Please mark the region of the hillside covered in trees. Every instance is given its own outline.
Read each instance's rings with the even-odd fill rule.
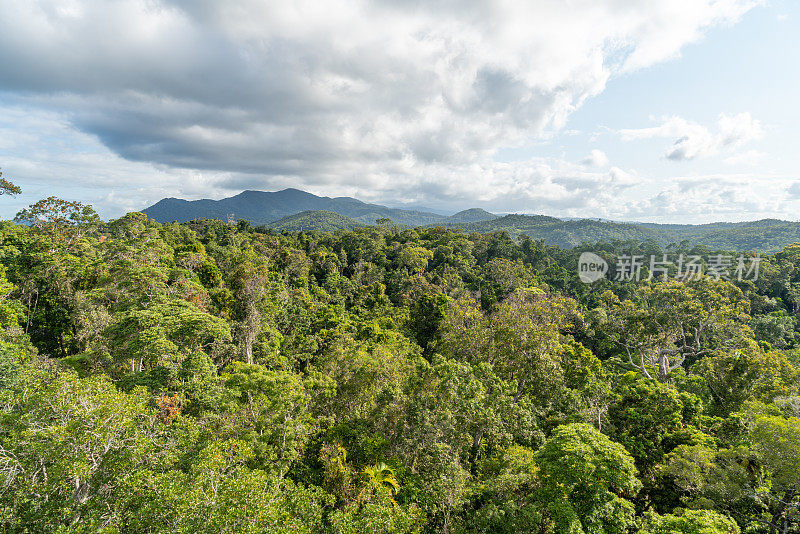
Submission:
[[[472,233],[506,232],[515,239],[522,235],[564,248],[570,248],[589,243],[635,240],[640,241],[652,240],[662,247],[681,244],[688,246],[702,245],[712,249],[740,251],[778,252],[787,246],[800,241],[800,222],[772,219],[735,223],[720,222],[700,225],[621,222],[597,219],[564,219],[543,215],[508,214],[502,217],[478,208],[467,209],[449,216],[424,211],[410,210],[365,203],[350,197],[328,198],[293,189],[275,192],[245,191],[238,195],[217,201],[208,199],[191,201],[171,198],[164,199],[142,211],[157,222],[184,222],[201,218],[226,221],[230,218],[281,231],[330,231],[373,225],[379,220],[406,228],[421,226],[440,226]]]
[[[599,241],[653,240],[663,247],[684,242],[690,246],[701,245],[713,250],[777,252],[787,246],[800,241],[800,223],[773,219],[736,223],[715,223],[696,225],[641,223],[627,223],[593,219],[581,219],[563,220],[552,217],[515,214],[493,219],[459,224],[447,222],[442,226],[472,232],[490,232],[505,231],[514,236],[526,235],[533,239],[541,239],[547,244],[568,248]]]
[[[277,231],[307,231],[330,232],[338,230],[351,230],[365,225],[357,221],[334,212],[322,210],[316,211],[306,211],[284,217],[270,224],[268,227]]]
[[[255,225],[271,224],[285,217],[304,212],[324,211],[336,213],[355,220],[363,224],[373,224],[378,218],[390,218],[398,225],[415,226],[446,221],[448,217],[440,214],[423,211],[401,209],[366,203],[351,197],[320,197],[304,191],[290,188],[276,192],[246,191],[232,197],[216,200],[205,199],[190,201],[174,198],[166,198],[143,210],[146,215],[159,222],[184,222],[199,218],[206,218],[226,221],[229,215],[245,220]]]
[[[327,232],[284,232],[205,219],[163,225],[138,212],[103,223],[90,207],[50,198],[0,224],[0,519],[4,532],[545,533],[786,533],[800,530],[800,244],[762,258],[758,279],[724,281],[701,275],[693,280],[579,282],[578,256],[589,249],[609,259],[624,254],[666,254],[656,240],[607,240],[594,246],[565,249],[503,231],[470,233],[437,227],[403,229],[388,224]],[[708,255],[709,249],[677,243],[669,254]]]

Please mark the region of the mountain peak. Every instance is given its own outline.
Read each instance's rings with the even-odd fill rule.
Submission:
[[[225,220],[231,215],[238,219],[250,221],[254,225],[269,224],[285,217],[303,212],[324,211],[333,212],[362,224],[374,224],[377,219],[388,218],[400,225],[409,226],[422,226],[445,221],[447,217],[433,213],[406,210],[374,204],[368,204],[350,197],[322,197],[294,188],[287,188],[280,191],[270,192],[251,190],[246,190],[234,196],[216,201],[210,200],[189,201],[174,199],[164,199],[143,210],[145,214],[159,222],[186,221],[198,218],[207,218]]]
[[[498,215],[493,214],[481,208],[469,208],[461,211],[447,218],[447,221],[453,223],[466,223],[486,221],[498,218]]]

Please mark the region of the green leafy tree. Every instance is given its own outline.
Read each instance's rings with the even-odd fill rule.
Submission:
[[[746,326],[749,306],[740,290],[728,282],[702,278],[688,283],[675,280],[645,285],[636,291],[635,301],[627,300],[622,301],[613,293],[607,290],[603,295],[603,319],[600,326],[603,332],[621,348],[628,363],[649,378],[667,381],[670,374],[681,367],[687,359],[691,362],[720,348],[735,348],[749,332]]]
[[[52,196],[41,200],[20,211],[15,217],[15,221],[46,232],[51,235],[60,237],[71,236],[76,230],[100,223],[99,217],[92,207],[76,201],[68,201]]]
[[[637,478],[633,459],[622,446],[610,440],[590,425],[580,423],[560,426],[536,454],[536,461],[539,466],[540,487],[537,491],[537,497],[551,520],[555,531],[565,533],[626,533],[634,525],[634,506],[628,499],[634,496],[642,485]]]
[[[790,359],[786,353],[772,350],[766,351],[752,343],[739,350],[733,351],[721,351],[704,359],[691,368],[691,372],[702,377],[711,398],[710,406],[716,414],[724,417],[738,410],[750,399],[770,404],[776,397],[800,394],[800,367]]]
[[[230,340],[231,336],[228,324],[220,319],[202,311],[192,304],[179,299],[174,299],[154,304],[145,309],[137,309],[126,312],[107,329],[107,334],[114,342],[114,354],[117,360],[129,360],[131,372],[142,372],[158,366],[176,368],[191,352],[207,350],[216,342]]]
[[[766,527],[771,534],[795,532],[800,520],[800,418],[784,416],[772,408],[757,403],[749,405],[746,413],[742,414],[745,430],[741,439],[727,447],[716,448],[704,445],[681,445],[671,455],[666,471],[675,479],[677,484],[702,502],[715,505],[717,509],[728,512],[744,523],[752,523]]]
[[[536,451],[516,444],[502,451],[502,453],[485,459],[481,464],[481,478],[476,486],[477,498],[474,513],[461,519],[462,523],[455,530],[461,532],[512,534],[520,532],[538,532],[547,531],[550,527],[545,509],[536,498],[536,491],[540,488],[539,467],[536,461]]]
[[[450,299],[444,295],[425,295],[414,303],[410,308],[409,327],[417,342],[424,349],[424,353],[428,358],[435,351],[436,344],[440,337],[440,326],[445,318],[450,304]]]
[[[586,422],[591,422],[597,426],[598,430],[602,430],[613,396],[611,376],[602,363],[591,351],[575,340],[564,345],[561,354],[562,365],[565,386],[577,392],[581,399]]]
[[[253,346],[263,328],[264,322],[272,319],[273,315],[268,297],[270,292],[269,273],[267,262],[264,257],[255,253],[251,248],[247,248],[234,259],[234,268],[229,280],[229,284],[233,291],[236,298],[235,308],[239,324],[238,330],[244,361],[249,364],[254,363],[253,354]]]
[[[200,450],[187,471],[173,470],[162,473],[154,470],[140,471],[129,481],[130,498],[127,504],[130,516],[126,525],[134,531],[147,532],[211,533],[230,532],[284,534],[321,532],[324,528],[324,508],[333,502],[320,488],[307,487],[285,479],[279,479],[264,471],[247,466],[256,453],[243,441],[220,439],[207,445]]]
[[[293,461],[299,457],[314,427],[314,422],[308,410],[310,399],[301,378],[288,372],[269,370],[259,365],[233,362],[222,376],[225,384],[224,399],[224,409],[221,414],[221,429],[224,434],[246,441],[253,450],[263,469],[276,473],[279,478],[285,475]]]
[[[615,397],[608,410],[609,435],[624,446],[636,460],[638,468],[648,475],[655,465],[662,460],[665,452],[662,445],[666,437],[680,428],[682,421],[683,403],[677,390],[671,386],[630,372],[623,376],[614,389]]]
[[[642,534],[740,534],[741,530],[734,520],[726,516],[710,510],[685,510],[678,514],[667,514],[663,516],[653,514],[646,518],[645,523],[641,529]]]
[[[20,187],[14,184],[9,180],[2,177],[2,172],[0,172],[0,195],[6,195],[15,196],[22,193],[22,191]]]
[[[491,354],[492,362],[498,372],[509,380],[514,380],[517,385],[515,400],[519,400],[528,390],[545,391],[552,388],[553,380],[561,376],[559,357],[564,339],[562,333],[580,319],[575,302],[569,299],[554,295],[548,295],[539,290],[521,290],[509,296],[499,307],[497,311],[491,318],[494,342]]]
[[[28,369],[9,402],[4,403],[0,436],[0,484],[4,489],[0,494],[0,511],[4,524],[14,531],[53,532],[79,525],[84,529],[95,530],[118,522],[115,505],[129,490],[122,481],[151,457],[153,441],[158,438],[154,411],[148,407],[148,396],[142,388],[130,394],[120,393],[105,376],[81,378],[70,372],[62,373],[36,367]]]

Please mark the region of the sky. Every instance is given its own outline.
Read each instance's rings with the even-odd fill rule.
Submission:
[[[27,205],[49,195],[89,203],[106,219],[144,208],[165,197],[220,199],[248,189],[271,191],[292,187],[327,196],[347,196],[392,206],[423,207],[448,213],[475,206],[499,213],[539,213],[553,216],[678,223],[756,220],[764,217],[800,220],[800,2],[789,0],[362,0],[358,1],[154,0],[0,0],[0,172],[23,189],[22,196],[0,198],[0,216],[8,218]]]

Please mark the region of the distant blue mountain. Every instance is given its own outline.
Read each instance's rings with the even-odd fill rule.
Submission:
[[[377,219],[386,218],[390,219],[396,224],[407,226],[418,226],[450,223],[452,218],[436,213],[387,207],[381,205],[365,203],[354,198],[346,197],[321,197],[301,190],[289,188],[281,191],[269,192],[247,190],[232,197],[219,200],[211,200],[207,199],[190,201],[174,198],[166,198],[143,210],[146,215],[159,222],[183,222],[199,218],[226,220],[230,214],[237,219],[249,220],[253,225],[268,225],[286,217],[303,212],[320,211],[333,212],[364,224],[375,224]],[[474,222],[491,219],[496,216],[482,210],[468,210],[455,215],[453,222]]]
[[[717,250],[754,250],[764,252],[776,252],[793,243],[800,243],[800,223],[773,219],[736,223],[721,222],[699,225],[640,223],[628,223],[597,219],[562,219],[541,215],[495,215],[479,208],[468,209],[449,216],[430,212],[396,208],[366,203],[350,197],[321,197],[294,188],[275,192],[245,191],[235,196],[217,201],[208,199],[191,201],[167,197],[142,212],[160,222],[183,222],[200,218],[227,220],[228,215],[279,230],[308,230],[331,231],[356,228],[362,225],[374,225],[378,219],[388,218],[395,224],[408,227],[427,226],[441,226],[471,232],[506,232],[513,237],[524,235],[566,248],[588,243],[623,241],[641,242],[650,240],[662,246],[684,242]]]
[[[416,225],[434,223],[445,218],[436,214],[388,208],[384,206],[363,203],[357,199],[346,197],[333,198],[321,197],[299,190],[291,188],[275,192],[245,191],[235,196],[219,200],[202,200],[190,201],[174,198],[167,198],[142,211],[148,216],[160,222],[182,222],[198,218],[226,220],[229,215],[249,221],[255,225],[262,225],[271,223],[288,216],[303,212],[323,210],[340,214],[366,224],[374,224],[376,219],[387,217],[399,224]]]

